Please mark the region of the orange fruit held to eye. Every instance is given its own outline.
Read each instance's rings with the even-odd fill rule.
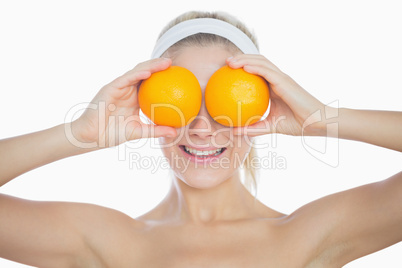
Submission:
[[[202,95],[200,85],[194,74],[185,68],[177,66],[170,66],[168,69],[158,72],[152,74],[148,79],[144,80],[140,86],[138,93],[138,97],[139,105],[143,113],[153,122],[157,125],[162,125],[174,127],[182,127],[190,123],[197,115],[201,107]]]
[[[228,66],[224,66],[215,72],[211,77],[206,87],[205,94],[205,99],[206,107],[210,115],[214,120],[223,125],[233,127],[250,125],[260,120],[267,110],[269,103],[269,90],[267,82],[260,76],[248,73],[242,69],[233,69]]]

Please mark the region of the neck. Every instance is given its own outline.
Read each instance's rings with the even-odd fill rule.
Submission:
[[[221,221],[228,221],[249,218],[255,216],[256,209],[259,203],[248,191],[243,185],[240,180],[240,175],[238,174],[226,180],[218,186],[207,189],[200,189],[189,186],[178,178],[174,177],[171,189],[166,197],[161,203],[159,207],[159,216],[173,220],[186,221],[203,224]]]

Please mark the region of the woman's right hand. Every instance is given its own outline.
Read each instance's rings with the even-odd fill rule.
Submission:
[[[136,139],[166,136],[176,136],[176,131],[173,127],[144,124],[140,119],[139,113],[140,109],[138,101],[138,91],[141,81],[150,77],[152,73],[167,69],[171,64],[171,60],[159,58],[140,63],[133,69],[101,88],[101,89],[81,116],[76,120],[71,123],[73,137],[79,142],[85,144],[94,143],[99,148],[116,146],[127,141]]]

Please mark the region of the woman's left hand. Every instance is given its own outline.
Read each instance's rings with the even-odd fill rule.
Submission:
[[[290,135],[322,135],[325,124],[321,119],[321,111],[323,112],[325,107],[320,101],[315,98],[294,81],[294,80],[283,72],[262,55],[253,55],[243,54],[227,59],[226,63],[233,69],[242,68],[247,72],[258,75],[264,78],[268,81],[270,89],[270,113],[265,119],[248,126],[233,128],[233,134],[238,135],[257,136],[272,133],[278,133]],[[307,119],[317,123],[309,124],[307,128],[303,126]],[[317,118],[312,118],[312,116],[317,115]]]

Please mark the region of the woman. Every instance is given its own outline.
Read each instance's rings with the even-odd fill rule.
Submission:
[[[128,140],[154,137],[159,139],[174,176],[170,192],[156,208],[136,219],[114,210],[87,204],[52,202],[33,202],[4,195],[0,195],[0,257],[39,267],[339,267],[353,260],[401,241],[402,237],[402,172],[386,180],[328,196],[308,204],[288,216],[267,207],[253,197],[240,181],[240,170],[234,159],[239,158],[246,162],[254,155],[250,140],[257,136],[276,132],[281,134],[323,136],[327,135],[326,124],[334,122],[339,124],[339,138],[362,141],[402,152],[402,114],[397,112],[364,111],[326,107],[264,57],[257,54],[252,35],[240,23],[227,15],[190,12],[173,21],[168,29],[194,18],[213,18],[229,22],[217,33],[189,35],[181,41],[177,40],[177,32],[167,32],[159,38],[173,38],[173,44],[163,40],[158,42],[153,59],[139,64],[133,69],[102,88],[92,101],[92,105],[78,120],[39,132],[0,141],[1,185],[32,169],[63,158],[107,147],[115,146]],[[154,73],[175,65],[185,67],[195,74],[203,91],[211,75],[224,64],[264,77],[270,83],[271,105],[269,117],[249,127],[230,128],[220,125],[209,116],[204,103],[196,119],[185,127],[175,128],[145,124],[140,120],[137,93],[139,84]],[[189,161],[189,146],[191,151],[219,150],[219,169],[211,163]],[[234,24],[249,37],[229,33]],[[111,118],[124,117],[124,125],[113,124]],[[325,121],[319,114],[339,114]],[[106,113],[98,113],[99,104],[107,105]],[[209,24],[204,20],[197,25]]]

